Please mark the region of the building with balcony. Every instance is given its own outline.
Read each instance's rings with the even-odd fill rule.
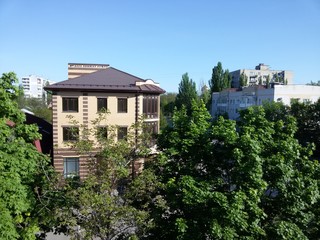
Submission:
[[[302,102],[316,102],[320,97],[320,86],[302,85],[271,85],[271,89],[261,85],[255,85],[240,89],[238,88],[234,88],[226,89],[220,92],[214,92],[212,95],[212,106],[211,113],[213,117],[220,115],[227,114],[230,119],[237,119],[239,116],[239,111],[247,108],[254,105],[262,105],[264,101],[273,101],[282,102],[286,105],[290,105],[292,100],[298,100]]]
[[[75,128],[70,123],[70,115],[81,125],[89,129],[93,127],[92,121],[98,117],[98,113],[102,110],[107,109],[109,113],[106,119],[98,123],[101,129],[107,129],[108,125],[117,126],[115,139],[124,139],[131,125],[138,122],[140,117],[144,116],[145,123],[150,126],[150,131],[157,134],[159,127],[160,105],[160,94],[166,92],[159,85],[152,80],[145,80],[122,71],[105,64],[69,64],[69,79],[46,87],[45,90],[52,92],[53,128],[53,161],[55,169],[65,176],[75,174],[81,177],[85,177],[88,171],[86,164],[87,156],[82,156],[78,153],[69,147],[67,143],[75,139],[70,127]],[[77,69],[70,67],[75,65]]]
[[[259,64],[259,65],[254,68],[256,69],[241,69],[234,71],[230,72],[231,78],[232,78],[232,82],[231,86],[235,88],[239,88],[240,86],[240,77],[243,73],[247,80],[246,85],[246,86],[259,85],[267,85],[268,83],[281,84],[285,85],[288,84],[293,84],[293,75],[292,71],[284,70],[271,70],[268,65],[266,65],[262,63]]]

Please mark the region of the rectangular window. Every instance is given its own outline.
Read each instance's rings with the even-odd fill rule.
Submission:
[[[78,140],[79,134],[79,128],[77,127],[63,127],[63,141],[74,141]]]
[[[99,126],[97,129],[97,138],[100,139],[107,139],[108,137],[108,130],[106,126]]]
[[[146,118],[158,118],[158,96],[152,95],[144,95],[143,98],[143,113]]]
[[[127,135],[127,131],[128,131],[127,127],[118,127],[118,140],[126,140]]]
[[[79,158],[75,157],[67,157],[69,158],[64,158],[64,177],[67,178],[77,176],[79,175]]]
[[[127,98],[118,98],[118,113],[127,113]]]
[[[68,112],[78,112],[78,98],[75,98],[63,97],[63,111]]]
[[[106,111],[107,109],[107,98],[97,98],[97,110],[98,112],[102,111]]]
[[[144,130],[147,134],[147,139],[149,139],[149,143],[146,143],[151,146],[156,144],[156,136],[158,133],[158,122],[154,121],[156,122],[145,122],[145,126]]]

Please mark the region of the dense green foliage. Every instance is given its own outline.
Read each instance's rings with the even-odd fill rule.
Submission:
[[[320,103],[320,98],[317,102],[313,103],[308,102],[306,103],[302,103],[295,101],[291,104],[290,113],[297,119],[297,123],[298,129],[295,135],[299,142],[305,146],[312,143],[315,144],[316,148],[314,152],[314,157],[320,161]],[[320,86],[319,89],[320,92]]]
[[[171,119],[173,114],[175,105],[175,101],[177,93],[165,93],[160,96],[160,129],[162,129],[166,127],[167,125],[171,123]]]
[[[240,77],[240,87],[244,87],[248,85],[248,77],[243,73],[245,72],[241,72]],[[259,80],[259,84],[263,84],[261,83],[260,82],[260,78]]]
[[[249,108],[241,113],[241,119],[239,123],[221,117],[214,123],[210,123],[210,117],[203,103],[198,105],[194,102],[192,106],[192,112],[189,116],[185,108],[175,112],[173,119],[173,126],[165,129],[159,139],[159,146],[162,152],[157,161],[152,164],[139,176],[142,180],[146,171],[147,179],[154,179],[143,187],[150,192],[140,190],[141,195],[136,196],[136,203],[148,211],[154,225],[144,237],[151,239],[299,239],[315,238],[319,230],[318,210],[319,192],[319,163],[310,160],[311,151],[310,147],[302,147],[294,137],[297,129],[295,119],[288,115],[268,121],[264,107]]]
[[[320,86],[320,80],[316,81],[318,82],[314,82],[312,81],[308,84],[306,85]]]
[[[210,81],[209,80],[209,84],[211,92],[219,92],[223,90],[223,89],[230,88],[231,86],[231,80],[232,80],[228,70],[223,70],[223,68],[221,62],[218,62],[216,66],[212,69],[212,77]]]
[[[141,121],[129,128],[127,137],[122,140],[115,141],[117,126],[108,125],[108,137],[100,131],[100,123],[107,119],[107,113],[101,112],[96,120],[94,120],[92,129],[81,125],[79,140],[74,142],[69,143],[70,147],[78,151],[79,155],[85,157],[87,166],[89,170],[88,174],[85,179],[80,180],[76,178],[68,178],[61,190],[62,194],[67,201],[65,205],[56,207],[56,220],[58,231],[67,234],[74,239],[92,239],[96,237],[103,240],[122,239],[134,239],[140,231],[147,228],[148,224],[147,218],[148,212],[136,208],[132,205],[128,190],[137,169],[136,164],[138,160],[147,156],[149,152],[148,145],[151,136],[144,131],[145,126]],[[70,115],[70,124],[79,126],[80,124]]]
[[[182,75],[181,83],[180,81],[179,86],[179,90],[175,100],[175,107],[177,107],[177,109],[181,109],[183,105],[184,106],[185,106],[187,110],[187,112],[190,112],[191,110],[191,103],[198,98],[195,81],[194,83],[192,79],[190,79],[187,73],[186,73]]]
[[[320,125],[319,121],[320,117],[320,98],[316,103],[307,102],[303,103],[295,100],[291,103],[291,106],[287,106],[280,102],[264,102],[263,106],[266,113],[266,118],[270,121],[281,120],[285,122],[287,115],[291,115],[296,119],[297,123],[297,130],[295,133],[295,137],[303,146],[307,146],[310,144],[314,144],[315,148],[312,156],[316,159],[320,160]]]
[[[34,115],[43,119],[49,122],[52,122],[52,109],[49,108],[47,103],[45,99],[31,98],[26,98],[24,95],[23,90],[20,86],[19,91],[18,97],[17,99],[18,105],[20,109],[26,109],[34,113]],[[48,99],[52,97],[51,96],[48,92]]]
[[[293,102],[291,107],[278,103],[267,102],[262,106],[249,108],[241,112],[239,122],[220,117],[213,122],[203,100],[197,96],[195,85],[187,74],[183,75],[177,97],[173,94],[164,95],[161,107],[172,122],[164,127],[158,138],[159,155],[145,163],[145,169],[137,176],[131,173],[139,159],[148,156],[150,135],[145,134],[143,120],[129,130],[126,139],[114,142],[116,126],[108,126],[108,137],[101,133],[100,122],[105,120],[107,113],[101,112],[91,130],[70,118],[70,123],[81,127],[79,141],[69,143],[79,154],[88,158],[89,173],[86,179],[69,178],[57,184],[46,157],[37,152],[32,142],[40,137],[35,126],[24,125],[24,115],[18,109],[19,90],[14,85],[16,78],[13,73],[3,74],[0,80],[0,239],[35,239],[35,232],[53,231],[66,233],[75,239],[147,239],[317,239],[320,231],[320,197],[319,186],[320,168],[318,164],[320,144],[320,100],[315,103],[305,103]],[[230,83],[219,62],[212,77]]]
[[[9,73],[4,73],[0,79],[0,210],[1,214],[0,221],[0,239],[36,239],[35,234],[41,230],[41,225],[48,213],[46,206],[47,193],[50,191],[50,183],[48,180],[51,176],[52,172],[52,168],[48,167],[49,159],[38,151],[33,144],[34,140],[40,139],[36,126],[24,124],[25,116],[18,108],[17,101],[19,90],[15,85],[17,81],[16,75],[11,72]]]

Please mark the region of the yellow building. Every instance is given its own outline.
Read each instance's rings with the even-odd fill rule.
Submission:
[[[84,126],[90,128],[93,120],[97,118],[98,114],[101,109],[107,109],[109,112],[107,119],[100,123],[102,128],[111,125],[119,126],[115,137],[119,139],[124,138],[130,126],[138,121],[141,116],[144,116],[145,121],[151,128],[153,132],[157,132],[159,128],[160,106],[160,94],[165,92],[158,84],[151,80],[145,80],[114,68],[104,64],[77,64],[73,63],[68,65],[69,80],[56,83],[46,87],[45,90],[52,92],[53,128],[53,162],[56,170],[66,176],[72,174],[76,174],[83,178],[87,173],[86,158],[70,148],[67,143],[73,140],[74,136],[71,132],[71,127],[75,128],[70,122],[70,115],[75,120],[79,126]]]

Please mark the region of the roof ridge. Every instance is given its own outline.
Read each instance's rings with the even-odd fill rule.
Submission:
[[[110,69],[110,68],[123,73],[133,77],[136,78],[140,79],[145,82],[147,80],[140,78],[142,77],[138,77],[129,73],[126,72],[118,69],[110,66],[110,67],[106,69],[102,69],[105,70]]]

